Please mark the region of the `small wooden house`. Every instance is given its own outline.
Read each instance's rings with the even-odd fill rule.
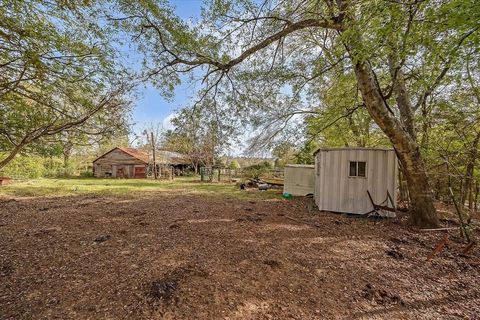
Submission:
[[[146,174],[148,163],[148,155],[136,149],[128,148],[116,147],[93,161],[93,171],[95,177],[106,177],[129,178],[146,178]]]
[[[368,213],[374,211],[374,204],[395,209],[398,163],[394,149],[354,148],[328,148],[318,150],[315,154],[315,201],[319,209],[325,211],[360,214]]]

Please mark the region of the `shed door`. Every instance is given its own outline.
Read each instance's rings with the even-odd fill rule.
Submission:
[[[134,172],[135,179],[136,178],[145,178],[145,167],[143,166],[141,167],[135,167]]]

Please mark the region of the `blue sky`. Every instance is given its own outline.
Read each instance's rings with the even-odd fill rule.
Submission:
[[[139,88],[139,98],[135,103],[133,113],[133,120],[135,124],[133,130],[138,133],[150,123],[163,123],[165,128],[168,129],[168,117],[172,115],[174,111],[188,104],[189,98],[193,97],[194,93],[191,86],[187,83],[183,83],[175,89],[175,98],[171,101],[165,100],[154,87],[148,84]],[[176,7],[176,12],[183,20],[199,18],[202,2],[201,0],[173,0],[169,1]]]

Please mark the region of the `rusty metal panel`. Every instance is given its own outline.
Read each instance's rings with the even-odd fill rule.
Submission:
[[[95,164],[100,165],[106,164],[113,165],[126,165],[145,164],[145,162],[117,148],[113,150],[99,158],[95,160]]]
[[[140,165],[136,165],[135,167],[134,165],[134,178],[146,178],[146,167],[145,165],[141,166]]]

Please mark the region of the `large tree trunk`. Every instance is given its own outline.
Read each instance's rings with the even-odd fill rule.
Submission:
[[[64,170],[64,174],[65,176],[69,176],[71,172],[69,171],[70,167],[70,161],[73,145],[72,143],[67,141],[63,145],[63,152]]]
[[[13,148],[10,152],[7,157],[0,161],[0,170],[1,170],[11,161],[15,158],[15,157],[20,151],[24,146],[23,144],[19,144],[21,145],[17,145],[14,149]]]
[[[398,65],[399,59],[397,49],[395,45],[392,48],[392,52],[388,59],[389,59],[389,65],[390,73],[392,77],[393,85],[393,89],[400,114],[400,119],[405,131],[410,135],[412,139],[416,140],[416,132],[414,124],[414,120],[413,107],[409,98],[405,82],[405,77],[402,68]]]
[[[402,164],[403,172],[406,178],[413,211],[411,218],[413,224],[419,227],[434,227],[438,226],[438,219],[434,205],[434,196],[430,186],[424,163],[419,150],[418,144],[413,151],[409,150],[405,150],[399,151],[399,149],[394,143],[399,160]]]
[[[355,72],[359,87],[365,104],[368,111],[374,120],[390,140],[396,150],[405,177],[407,181],[413,209],[411,220],[413,224],[419,227],[434,227],[438,226],[438,220],[434,204],[434,199],[432,191],[429,185],[428,177],[426,173],[425,166],[421,156],[419,146],[407,127],[403,125],[394,116],[382,95],[378,84],[371,68],[367,62],[357,62],[355,65]]]

